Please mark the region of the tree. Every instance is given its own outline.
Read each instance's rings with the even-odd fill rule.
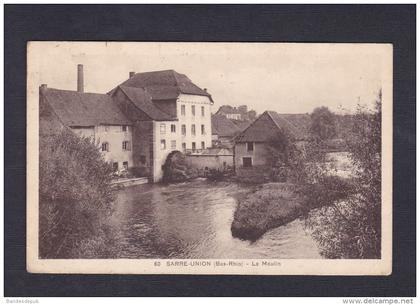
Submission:
[[[301,180],[301,176],[304,170],[304,162],[302,149],[298,147],[292,137],[288,134],[284,132],[277,132],[268,140],[267,145],[269,160],[269,164],[272,170],[272,180],[279,181],[299,182]]]
[[[311,115],[311,121],[310,131],[313,137],[320,140],[324,141],[330,139],[336,135],[336,128],[335,115],[326,107],[322,106],[314,109]]]
[[[93,144],[91,139],[79,137],[69,130],[64,130],[58,134],[50,137],[40,137],[39,180],[39,209],[40,215],[39,226],[39,249],[41,258],[65,258],[83,256],[88,251],[93,251],[92,256],[99,257],[106,251],[104,235],[108,229],[104,224],[104,219],[111,214],[114,194],[111,184],[112,167],[104,161],[98,147]]]
[[[328,258],[381,258],[381,113],[382,94],[379,92],[374,112],[359,108],[354,118],[354,124],[351,133],[346,140],[351,160],[355,169],[354,178],[347,184],[348,188],[343,191],[343,187],[339,184],[330,184],[329,191],[325,190],[322,185],[318,184],[318,193],[308,189],[307,194],[316,201],[325,201],[332,191],[341,192],[346,194],[332,199],[330,204],[311,211],[307,219],[307,224],[312,230],[312,234],[320,247],[322,255]],[[326,177],[325,173],[321,178]]]
[[[163,167],[163,179],[162,177],[163,182],[181,182],[195,177],[196,175],[191,167],[187,162],[184,154],[179,151],[173,151],[168,155]]]
[[[256,119],[257,115],[256,111],[254,110],[250,110],[249,112],[248,110],[247,116],[248,114],[248,118],[250,121],[254,121]]]

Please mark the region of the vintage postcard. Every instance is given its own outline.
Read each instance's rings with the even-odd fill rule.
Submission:
[[[275,43],[68,42],[64,41],[37,42],[33,40],[27,47],[27,271],[34,273],[299,275],[388,275],[392,273],[392,44]]]

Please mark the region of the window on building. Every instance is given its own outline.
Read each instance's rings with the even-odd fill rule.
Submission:
[[[171,149],[176,149],[176,140],[171,140]]]
[[[185,153],[186,149],[186,143],[182,143],[182,149]]]
[[[204,118],[205,114],[205,107],[203,106],[201,106],[201,116],[203,116]]]
[[[204,135],[205,135],[205,125],[202,124],[201,127],[201,134]]]
[[[166,148],[166,140],[162,139],[164,140],[161,140],[161,150],[165,150]]]
[[[247,142],[247,151],[254,151],[254,143],[252,142]]]
[[[160,124],[160,132],[161,134],[165,134],[166,132],[166,125],[164,124]]]
[[[176,125],[175,124],[171,124],[171,132],[174,133],[176,132]]]
[[[205,143],[203,140],[201,143],[201,149],[205,149]]]
[[[101,146],[102,146],[102,151],[104,152],[108,152],[109,150],[109,143],[107,142],[103,142]]]
[[[192,116],[195,116],[195,105],[193,105],[191,106]]]
[[[192,124],[191,129],[191,133],[194,137],[196,134],[196,128],[195,124]]]
[[[192,150],[195,151],[196,149],[196,143],[194,142],[192,142]]]
[[[122,126],[122,131],[125,132],[127,131],[127,126],[125,125]]]
[[[140,155],[140,163],[142,164],[146,164],[146,156],[144,155]]]
[[[123,168],[126,170],[128,170],[128,161],[124,161],[123,164]]]
[[[114,162],[113,165],[113,170],[114,172],[118,171],[118,162]]]
[[[181,127],[182,131],[182,135],[184,135],[185,137],[186,133],[186,126],[184,123]]]
[[[181,105],[181,115],[185,116],[185,105]]]
[[[130,151],[131,149],[131,145],[130,141],[123,141],[122,144],[122,149],[125,151]]]
[[[250,157],[243,157],[242,160],[243,158],[242,162],[243,160],[243,167],[252,167],[252,158]]]

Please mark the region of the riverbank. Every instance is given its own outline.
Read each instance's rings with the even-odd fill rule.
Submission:
[[[262,188],[238,200],[238,204],[231,227],[232,235],[241,239],[254,241],[261,237],[266,232],[271,229],[284,225],[298,218],[303,212],[303,208],[302,199],[293,191],[294,187],[292,184],[284,183],[267,183],[262,186]]]
[[[254,243],[232,237],[231,228],[234,213],[237,207],[237,202],[242,200],[261,188],[260,186],[239,184],[228,182],[215,182],[200,178],[188,182],[169,184],[148,184],[134,186],[122,189],[118,192],[110,225],[118,235],[117,244],[119,253],[113,257],[135,259],[144,258],[187,259],[273,259],[296,258],[319,258],[317,246],[314,240],[305,233],[302,222],[298,220],[285,226],[281,226],[268,232]]]

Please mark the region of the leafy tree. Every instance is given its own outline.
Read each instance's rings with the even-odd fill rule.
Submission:
[[[256,119],[257,115],[256,111],[254,110],[250,110],[249,112],[248,110],[247,116],[248,114],[248,119],[252,121]]]
[[[163,179],[162,177],[163,182],[181,182],[195,177],[197,175],[188,163],[187,163],[185,155],[179,151],[173,151],[168,155],[163,167]]]
[[[105,247],[105,234],[110,230],[104,224],[104,219],[111,214],[114,194],[111,184],[112,167],[104,161],[98,147],[93,144],[91,139],[79,137],[69,130],[64,130],[60,133],[53,136],[40,138],[39,181],[39,249],[41,258],[64,258],[86,256],[100,257],[110,250]]]
[[[381,258],[381,113],[381,104],[382,96],[380,91],[374,112],[359,108],[354,118],[354,124],[351,133],[346,140],[352,162],[355,169],[354,178],[346,184],[346,188],[340,183],[331,183],[327,189],[323,183],[315,184],[316,191],[308,189],[305,192],[308,198],[312,198],[312,202],[325,202],[329,200],[329,204],[310,212],[306,222],[312,230],[312,234],[320,247],[322,255],[328,258]],[[317,177],[318,181],[328,176],[325,172]],[[334,192],[339,193],[337,197],[329,198]]]
[[[303,149],[297,145],[293,139],[288,133],[282,132],[278,132],[268,140],[267,144],[269,163],[272,170],[272,180],[277,181],[281,181],[298,182],[302,179],[302,175],[304,172],[304,165],[305,167]]]
[[[311,121],[310,131],[313,137],[320,140],[324,141],[330,139],[336,135],[336,128],[335,115],[326,107],[322,106],[322,107],[315,108],[311,115]]]

